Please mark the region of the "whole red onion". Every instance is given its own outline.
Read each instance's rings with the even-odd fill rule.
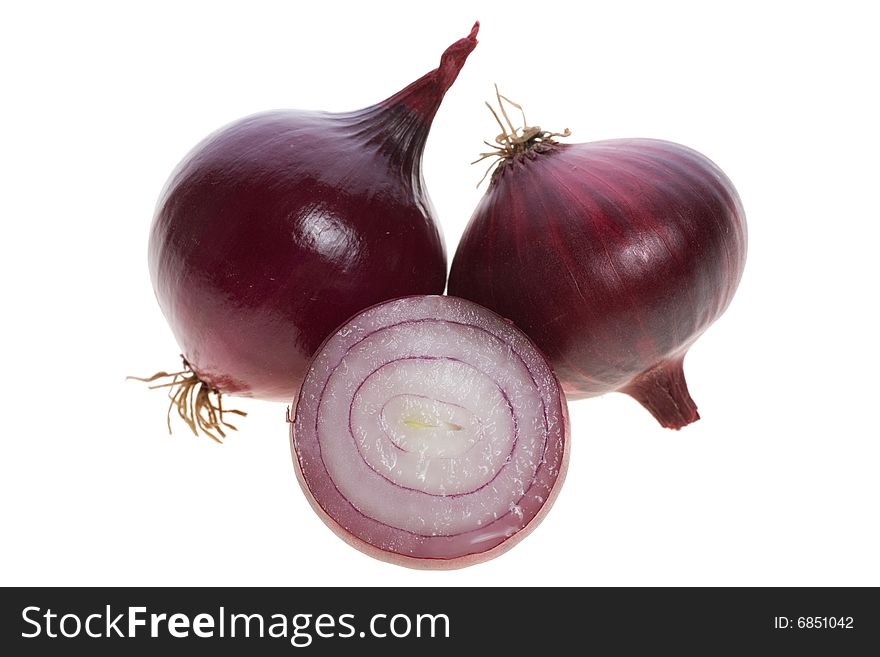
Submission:
[[[482,561],[505,551],[529,533],[547,512],[561,487],[568,459],[568,420],[563,392],[544,356],[520,330],[489,310],[466,300],[445,296],[417,296],[388,301],[356,314],[336,331],[318,351],[301,388],[290,435],[299,482],[315,510],[331,529],[353,546],[379,559],[417,568],[455,568]]]
[[[386,299],[416,293],[442,293],[447,273],[443,240],[424,187],[421,170],[422,153],[433,118],[445,94],[477,42],[478,23],[467,36],[446,49],[437,68],[378,105],[347,113],[287,110],[264,112],[232,123],[204,139],[180,162],[161,193],[150,233],[149,264],[157,299],[176,336],[193,379],[203,385],[203,405],[186,412],[186,399],[177,399],[182,416],[212,415],[206,391],[285,401],[293,399],[314,351],[331,331],[356,311]]]
[[[747,241],[745,217],[738,194],[725,174],[705,156],[678,144],[651,139],[622,139],[579,144],[559,143],[538,128],[512,129],[498,137],[500,162],[458,246],[450,272],[449,293],[476,301],[511,319],[547,353],[570,399],[589,397],[616,390],[629,394],[645,406],[663,426],[678,429],[700,418],[685,382],[682,363],[688,348],[729,305],[743,272]]]

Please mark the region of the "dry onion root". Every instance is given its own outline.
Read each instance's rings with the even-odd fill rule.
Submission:
[[[507,549],[526,535],[547,512],[562,483],[568,455],[568,424],[563,392],[545,358],[520,330],[491,311],[463,299],[435,296],[416,296],[386,302],[355,315],[321,346],[300,391],[290,435],[298,477],[314,509],[335,532],[355,547],[379,559],[418,568],[455,568],[485,560]]]
[[[126,379],[150,383],[162,381],[148,387],[152,389],[167,388],[170,401],[167,414],[168,434],[172,433],[171,417],[174,410],[196,436],[202,433],[220,444],[226,436],[224,429],[238,430],[223,418],[225,414],[233,414],[244,417],[247,413],[239,410],[222,408],[222,393],[200,379],[193,371],[185,358],[181,356],[184,368],[180,371],[170,373],[161,371],[147,378],[130,376]]]

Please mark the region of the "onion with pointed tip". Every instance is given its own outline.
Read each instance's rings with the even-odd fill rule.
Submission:
[[[349,113],[289,110],[269,111],[244,118],[218,130],[195,147],[175,169],[160,196],[149,238],[149,264],[156,296],[182,350],[189,373],[211,391],[288,402],[296,393],[312,354],[330,332],[355,312],[383,300],[409,294],[442,293],[446,278],[446,258],[442,238],[421,174],[422,154],[431,124],[444,96],[477,42],[477,23],[469,35],[450,46],[442,55],[439,67],[377,105]],[[181,414],[211,413],[205,406]]]

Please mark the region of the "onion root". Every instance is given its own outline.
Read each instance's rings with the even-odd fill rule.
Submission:
[[[494,144],[484,141],[485,144],[494,150],[480,153],[478,158],[470,164],[476,164],[490,158],[494,158],[483,176],[478,183],[477,187],[500,165],[508,160],[514,160],[525,155],[536,149],[541,152],[556,144],[554,137],[567,137],[571,136],[571,131],[566,127],[563,132],[551,132],[542,130],[540,126],[529,126],[524,113],[522,106],[501,94],[496,83],[495,90],[499,110],[504,119],[503,123],[498,114],[489,102],[485,103],[500,128],[501,132],[495,139]],[[522,117],[522,127],[514,127],[504,106],[505,102],[519,110]]]
[[[161,381],[148,389],[167,388],[170,401],[167,416],[168,432],[172,435],[171,414],[176,409],[178,415],[196,436],[203,434],[220,444],[226,436],[224,428],[234,430],[238,429],[224,419],[224,414],[233,414],[246,417],[246,412],[234,409],[224,409],[222,405],[222,393],[199,378],[185,358],[181,356],[183,363],[183,370],[171,373],[161,371],[147,378],[129,376],[125,379],[150,383]]]

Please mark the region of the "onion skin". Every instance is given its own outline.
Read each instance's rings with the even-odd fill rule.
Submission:
[[[446,49],[439,67],[378,105],[350,113],[285,110],[265,112],[239,120],[210,135],[189,153],[172,174],[160,196],[150,232],[149,263],[155,293],[186,360],[199,379],[218,392],[285,402],[293,398],[315,350],[332,330],[354,312],[383,300],[409,294],[443,293],[447,264],[442,236],[421,176],[421,157],[430,126],[443,97],[476,44],[477,23],[468,36]]]
[[[563,391],[548,362],[523,332],[491,311],[463,299],[438,296],[413,296],[385,302],[358,313],[330,336],[317,352],[299,394],[290,434],[292,454],[298,481],[311,506],[330,529],[349,544],[373,558],[416,569],[455,569],[479,563],[504,553],[530,533],[546,515],[562,488],[569,460],[569,419]],[[415,456],[421,470],[426,452],[457,442],[450,432],[436,434],[431,443],[412,447],[397,443],[386,453],[383,446],[402,425],[400,416],[384,416],[390,400],[428,390],[440,407],[454,405],[449,389],[458,389],[480,429],[466,438],[473,441],[465,451],[428,456],[421,478],[414,481],[397,469],[407,470],[406,457]],[[427,359],[430,376],[390,376],[370,385],[378,373]],[[433,459],[453,461],[439,490],[431,483]],[[444,377],[443,367],[473,368],[476,377]],[[504,432],[505,405],[509,406],[512,432]],[[500,389],[504,402],[500,405],[485,389]],[[384,453],[396,456],[390,464],[380,456]]]
[[[580,144],[546,143],[500,163],[463,236],[452,263],[448,293],[471,299],[512,320],[532,338],[550,359],[570,400],[617,391],[626,392],[643,404],[664,427],[678,429],[700,418],[684,379],[682,363],[689,346],[727,309],[742,275],[748,246],[745,216],[738,194],[725,174],[706,157],[684,146],[660,140],[624,139]]]

